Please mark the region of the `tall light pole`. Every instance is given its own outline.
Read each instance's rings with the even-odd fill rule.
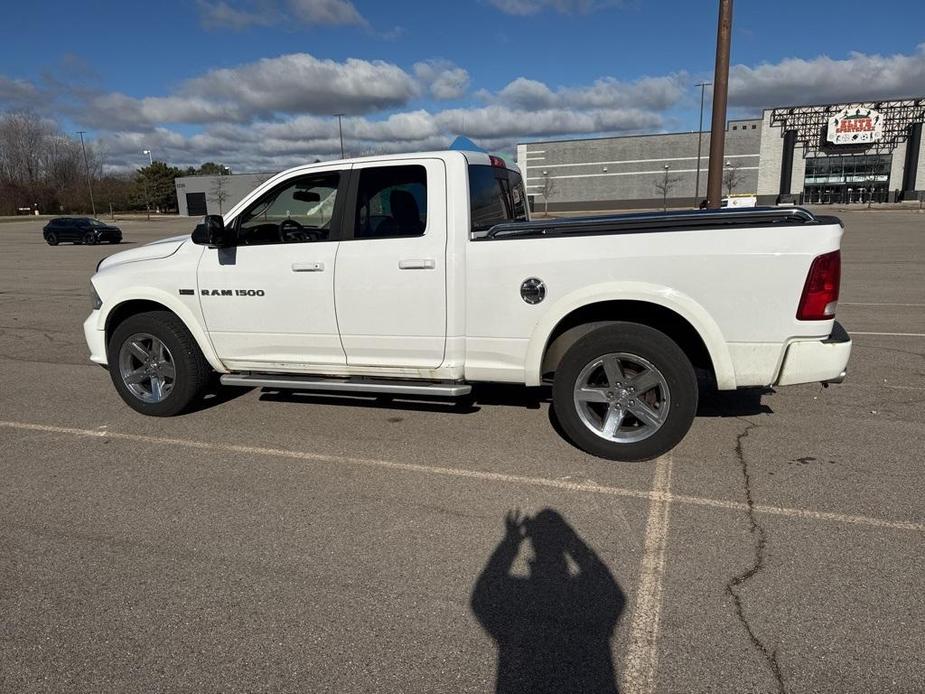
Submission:
[[[147,221],[150,221],[150,199],[147,182],[147,177],[145,173],[140,172],[142,179],[144,188],[146,203],[146,217]],[[151,152],[150,150],[144,150],[142,154],[147,154],[149,159],[149,167],[153,164]]]
[[[697,166],[695,188],[695,205],[699,205],[699,188],[701,161],[703,122],[704,95],[706,86],[711,86],[712,82],[702,82],[695,85],[701,88],[700,103],[700,111],[698,131]]]
[[[336,114],[333,114],[337,117],[340,142],[341,159],[345,159],[344,143],[343,139],[342,124],[342,117],[346,114],[340,113]]]
[[[708,208],[719,209],[721,205],[724,150],[725,127],[728,91],[728,82],[733,6],[733,0],[719,0],[719,10],[717,34],[710,149],[708,171],[708,186],[707,190]]]
[[[77,131],[80,137],[87,178],[87,181],[90,198],[93,217],[96,217],[95,204],[93,196],[90,172],[83,134],[84,135],[86,131]]]

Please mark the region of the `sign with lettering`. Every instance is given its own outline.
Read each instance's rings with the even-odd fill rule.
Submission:
[[[877,111],[864,107],[854,106],[843,110],[828,120],[827,139],[830,143],[838,145],[871,143],[880,141],[883,136],[883,116]]]

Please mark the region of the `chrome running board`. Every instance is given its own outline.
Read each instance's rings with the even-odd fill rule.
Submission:
[[[273,374],[223,374],[220,378],[221,384],[231,386],[259,387],[291,390],[382,394],[451,397],[457,397],[469,394],[473,388],[469,384],[450,382],[438,382],[326,377]]]

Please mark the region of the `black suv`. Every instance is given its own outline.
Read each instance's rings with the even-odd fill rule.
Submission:
[[[118,227],[106,224],[94,218],[82,217],[63,217],[50,220],[43,230],[43,236],[47,243],[53,246],[65,241],[86,244],[97,244],[103,242],[114,244],[122,242],[122,232]]]

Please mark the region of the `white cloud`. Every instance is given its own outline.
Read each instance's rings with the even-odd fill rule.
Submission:
[[[565,14],[586,14],[622,4],[620,0],[488,0],[491,4],[499,10],[507,14],[522,16],[532,15],[550,9]]]
[[[885,56],[875,54],[851,53],[847,59],[833,59],[825,55],[810,59],[789,58],[775,64],[764,63],[755,67],[736,65],[730,71],[729,97],[731,105],[748,108],[755,108],[816,103],[831,103],[912,97],[919,97],[925,93],[925,44],[920,44],[914,53]]]
[[[253,26],[269,26],[281,21],[281,15],[275,7],[263,6],[256,4],[252,6],[235,6],[224,0],[198,0],[197,4],[199,8],[201,21],[204,26],[209,29],[228,28],[236,30],[241,30]]]
[[[318,59],[306,52],[265,59],[235,68],[213,70],[186,83],[181,89],[182,93],[235,104],[247,114],[294,113],[360,113],[389,108],[403,104],[418,95],[417,84],[409,74],[396,65],[382,61],[369,61],[351,58],[343,62]]]
[[[197,0],[202,23],[206,28],[213,29],[225,28],[240,30],[255,26],[266,26],[295,23],[307,26],[353,25],[367,27],[368,23],[349,0]]]
[[[203,124],[221,122],[247,122],[280,114],[297,114],[368,113],[402,106],[419,95],[419,83],[399,66],[387,62],[350,59],[343,62],[318,59],[306,52],[264,59],[236,67],[213,70],[183,83],[174,95],[138,98],[116,93],[93,95],[75,114],[76,118],[94,128],[117,128],[170,123]]]
[[[470,78],[467,71],[448,61],[442,60],[432,60],[415,63],[414,68],[415,76],[426,86],[433,97],[440,100],[450,100],[462,98],[465,94],[470,82]]]
[[[539,110],[514,109],[500,105],[491,105],[483,108],[445,110],[436,115],[437,121],[445,131],[476,137],[488,137],[492,138],[542,136],[634,131],[642,129],[657,129],[663,124],[660,114],[631,108],[598,109],[587,111],[579,111],[567,108],[550,108]]]
[[[629,108],[661,110],[669,108],[680,102],[684,95],[688,80],[686,73],[679,73],[661,77],[644,77],[632,82],[624,82],[608,77],[599,79],[587,86],[563,87],[554,91],[544,83],[522,77],[515,79],[494,95],[482,93],[487,100],[525,109],[558,108],[590,109],[597,108]]]
[[[288,4],[294,17],[306,24],[315,25],[367,25],[366,21],[359,13],[350,0],[289,0]]]
[[[0,108],[13,110],[24,109],[30,110],[43,99],[41,92],[33,83],[23,80],[9,78],[0,74]]]

